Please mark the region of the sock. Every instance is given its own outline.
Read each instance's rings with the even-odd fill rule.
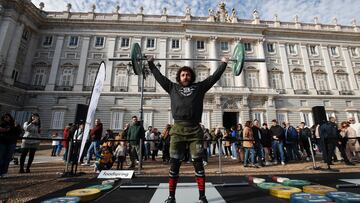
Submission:
[[[175,198],[175,196],[176,186],[178,181],[178,177],[175,178],[171,177],[169,179],[169,194],[170,196]]]
[[[196,181],[198,186],[199,192],[199,196],[201,197],[205,196],[205,177],[196,177]]]

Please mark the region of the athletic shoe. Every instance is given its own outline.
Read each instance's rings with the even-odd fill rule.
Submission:
[[[284,167],[285,163],[283,160],[281,163]]]
[[[85,166],[90,166],[90,163],[83,163],[80,165]]]
[[[166,203],[176,203],[175,197],[170,196],[163,202]]]
[[[199,198],[198,203],[208,203],[207,198],[206,200],[206,196],[203,196]]]

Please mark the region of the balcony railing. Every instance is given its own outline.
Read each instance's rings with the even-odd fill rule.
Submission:
[[[58,91],[72,91],[73,90],[73,86],[55,86],[55,89],[53,90]]]
[[[302,89],[301,89],[294,90],[294,93],[297,94],[309,94],[308,91],[309,90]]]
[[[127,92],[128,91],[128,87],[126,86],[112,86],[111,89],[112,92]]]
[[[318,90],[317,93],[319,95],[331,95],[332,94],[330,90]]]
[[[342,90],[338,92],[340,93],[338,94],[343,95],[354,95],[354,92],[351,90]]]

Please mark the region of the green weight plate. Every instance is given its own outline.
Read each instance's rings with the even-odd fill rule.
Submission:
[[[131,61],[133,68],[134,73],[137,75],[143,74],[142,73],[142,55],[140,45],[138,43],[134,43],[132,46],[131,51]]]
[[[291,194],[290,201],[290,203],[313,203],[329,202],[333,201],[329,198],[323,195],[315,194],[301,192],[299,193],[295,193]]]
[[[240,75],[242,71],[244,66],[245,54],[245,48],[243,44],[242,43],[238,43],[235,48],[233,53],[232,58],[233,59],[237,60],[237,61],[233,63],[232,70],[233,68],[233,73],[235,76],[239,76]]]
[[[258,187],[265,190],[269,190],[271,187],[278,186],[282,186],[281,184],[277,183],[268,182],[265,182],[257,184]]]
[[[102,184],[100,185],[96,185],[88,187],[89,188],[95,188],[101,190],[99,191],[103,191],[111,189],[113,186],[109,184]]]
[[[282,184],[286,186],[296,187],[298,188],[302,188],[304,186],[312,184],[308,181],[302,180],[284,180]]]
[[[348,192],[337,191],[335,192],[329,192],[325,195],[334,201],[341,203],[351,203],[360,202],[360,194]]]
[[[80,202],[80,197],[72,196],[66,196],[64,197],[59,197],[46,200],[41,203],[76,203]]]

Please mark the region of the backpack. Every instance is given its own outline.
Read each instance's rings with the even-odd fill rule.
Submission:
[[[287,137],[286,141],[291,142],[296,142],[298,141],[298,137],[299,137],[297,132],[295,128],[291,126],[289,126],[287,132]]]

